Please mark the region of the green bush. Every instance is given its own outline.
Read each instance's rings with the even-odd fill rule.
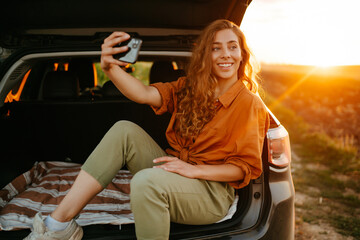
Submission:
[[[128,68],[134,71],[129,74],[131,75],[143,82],[145,85],[149,85],[149,75],[152,64],[152,62],[138,62],[136,63],[128,66]],[[101,70],[100,63],[96,63],[95,65],[97,73],[98,79],[98,85],[102,87],[105,82],[109,81],[109,79],[105,73]]]
[[[275,100],[270,95],[265,100],[266,104],[279,120],[286,129],[288,130],[292,146],[296,145],[298,149],[297,154],[308,161],[320,163],[330,167],[332,171],[345,173],[346,172],[351,172],[360,173],[360,161],[357,148],[340,144],[337,140],[330,137],[325,133],[313,132],[311,126],[307,123],[293,111]]]

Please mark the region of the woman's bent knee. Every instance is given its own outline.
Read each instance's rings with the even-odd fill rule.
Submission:
[[[137,129],[136,130],[140,128],[138,125],[130,121],[126,120],[120,120],[114,124],[110,130],[112,131],[123,132],[130,132],[135,129]]]
[[[136,137],[141,136],[146,133],[141,127],[134,123],[130,121],[125,120],[121,120],[117,122],[116,122],[109,131],[110,132],[114,134],[114,133],[118,136],[132,136]]]
[[[138,190],[141,191],[148,187],[154,186],[158,185],[158,182],[161,181],[161,173],[165,170],[154,168],[147,168],[140,171],[135,174],[131,181],[131,187],[134,191]]]
[[[153,168],[146,168],[136,173],[132,179],[130,183],[130,190],[131,188],[130,198],[136,199],[139,198],[146,197],[146,195],[161,194],[159,195],[166,193],[167,189],[166,188],[166,176],[164,176],[165,171],[161,169]]]

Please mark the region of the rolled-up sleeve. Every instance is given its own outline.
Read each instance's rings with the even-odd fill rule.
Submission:
[[[184,78],[180,78],[176,81],[172,82],[164,82],[166,83],[160,82],[152,84],[150,85],[154,87],[159,91],[159,92],[161,96],[162,102],[161,106],[156,108],[151,106],[155,113],[155,114],[160,115],[165,113],[166,112],[173,113],[174,111],[175,106],[177,97],[176,95],[179,88],[184,80]]]
[[[231,182],[228,184],[237,189],[244,187],[249,184],[250,180],[258,178],[262,172],[262,152],[264,141],[267,131],[269,127],[269,115],[265,107],[261,104],[257,104],[255,107],[250,109],[248,118],[245,122],[245,125],[241,127],[237,133],[239,137],[237,138],[233,153],[225,158],[225,163],[235,165],[239,167],[243,170],[244,174],[244,179],[241,181]]]

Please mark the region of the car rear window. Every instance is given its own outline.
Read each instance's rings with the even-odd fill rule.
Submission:
[[[141,81],[146,85],[149,85],[150,82],[149,79],[150,70],[153,64],[153,62],[145,61],[139,61],[134,64],[127,65],[125,69],[128,73]],[[103,87],[104,83],[110,80],[105,74],[102,70],[99,62],[95,63],[96,73],[97,71],[98,86]]]
[[[79,86],[77,97],[73,96],[71,100],[78,99],[85,99],[90,96],[90,100],[98,99],[102,99],[102,87],[110,80],[102,70],[99,62],[94,62],[88,59],[73,59],[71,60],[49,61],[41,61],[33,65],[32,67],[25,75],[9,92],[5,100],[5,103],[28,101],[47,101],[46,96],[49,94],[44,95],[44,83],[48,77],[49,74],[54,74],[63,72],[63,77],[70,75],[64,72],[71,72],[76,75],[79,81]],[[130,64],[123,69],[128,72],[128,73],[141,81],[146,85],[156,82],[173,81],[179,77],[184,75],[184,71],[178,68],[177,62],[169,60],[164,60],[150,61],[139,61],[134,64]],[[111,85],[110,83],[105,85]]]

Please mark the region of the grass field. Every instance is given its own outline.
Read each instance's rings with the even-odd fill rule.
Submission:
[[[307,224],[307,226],[326,225],[331,226],[338,234],[360,240],[360,140],[360,66],[340,67],[333,69],[323,69],[311,67],[293,66],[276,66],[264,65],[261,74],[263,80],[262,84],[265,92],[265,101],[289,132],[294,153],[293,160],[293,176],[296,193],[302,200],[296,203],[296,221],[297,225]],[[339,239],[328,237],[330,232],[324,227],[318,229],[320,239]],[[297,238],[301,239],[302,232],[297,231]]]

